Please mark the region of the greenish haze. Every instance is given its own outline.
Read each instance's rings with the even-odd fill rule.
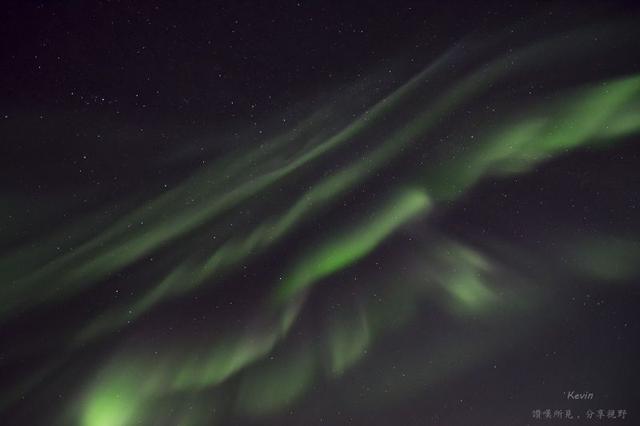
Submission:
[[[266,359],[251,370],[247,370],[247,375],[241,380],[235,409],[240,417],[262,417],[268,415],[272,415],[281,411],[292,404],[306,392],[313,382],[316,370],[313,354],[307,349],[281,358],[277,356]]]

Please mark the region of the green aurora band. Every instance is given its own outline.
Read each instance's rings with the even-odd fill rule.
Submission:
[[[90,217],[80,219],[33,245],[27,245],[1,257],[0,323],[9,324],[23,315],[85,296],[107,284],[121,271],[131,271],[130,290],[70,331],[57,331],[55,344],[39,342],[13,348],[1,363],[50,349],[54,359],[2,395],[3,409],[30,392],[53,391],[43,384],[89,348],[109,342],[113,350],[80,384],[54,424],[93,426],[153,425],[168,421],[177,425],[229,424],[229,419],[257,419],[280,414],[309,396],[315,382],[333,382],[366,365],[379,340],[402,330],[426,307],[437,307],[459,322],[472,317],[482,323],[461,339],[438,338],[405,357],[407,369],[428,352],[434,364],[421,370],[414,382],[399,382],[390,370],[381,373],[380,382],[394,382],[397,399],[472,367],[502,348],[506,336],[518,340],[520,332],[508,327],[509,322],[541,307],[547,285],[559,285],[565,276],[580,276],[602,283],[622,283],[640,274],[640,246],[636,235],[602,234],[587,238],[571,234],[540,237],[562,241],[537,252],[499,242],[491,253],[429,225],[432,215],[441,214],[484,182],[535,173],[536,168],[579,150],[609,150],[640,132],[640,75],[616,74],[609,78],[565,88],[541,99],[516,101],[508,114],[469,126],[460,112],[474,103],[500,95],[504,83],[531,68],[551,70],[558,59],[578,62],[598,53],[581,44],[593,34],[579,31],[526,46],[486,63],[470,60],[449,76],[452,64],[462,61],[456,48],[345,123],[351,113],[333,105],[350,105],[347,99],[323,106],[285,134],[278,135],[256,147],[239,149],[197,172],[173,188],[131,209],[96,233]],[[303,238],[303,243],[273,267],[281,272],[253,279],[260,288],[260,302],[240,314],[246,321],[213,326],[211,332],[162,335],[147,339],[144,323],[161,309],[199,297],[214,306],[218,289],[232,286],[247,264],[264,262],[271,251],[280,253],[286,242]],[[341,302],[327,318],[319,338],[293,330],[305,329],[308,302],[320,291],[333,292]],[[536,266],[560,257],[569,259],[543,282],[512,265],[497,253],[519,251]],[[342,391],[355,405],[384,403],[386,395],[371,395],[366,403],[347,385]],[[355,206],[345,209],[363,185],[379,185],[375,199],[356,198]],[[378,270],[361,265],[386,252],[391,245],[395,254]],[[445,119],[457,124],[446,141],[436,136]],[[75,248],[59,255],[60,235],[68,235]],[[341,219],[320,231],[313,225],[328,215]],[[418,223],[429,228],[428,236],[415,236],[411,229]],[[370,289],[366,294],[350,290],[356,278]],[[455,365],[446,361],[457,353],[474,353]],[[490,47],[478,45],[472,56],[481,57]],[[259,219],[243,219],[244,211],[260,212]]]

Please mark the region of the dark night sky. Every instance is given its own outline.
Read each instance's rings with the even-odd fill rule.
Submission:
[[[329,5],[322,2],[190,2],[186,4],[167,2],[10,2],[6,5],[2,39],[3,69],[0,82],[3,88],[2,111],[9,121],[3,125],[18,127],[10,143],[3,144],[3,168],[20,168],[9,174],[11,188],[19,185],[30,191],[46,180],[48,185],[80,182],[90,186],[121,174],[134,174],[137,169],[143,176],[131,176],[134,183],[149,175],[141,159],[174,151],[188,139],[196,138],[214,130],[231,132],[279,114],[297,114],[325,92],[347,86],[375,69],[390,69],[392,75],[380,83],[388,85],[416,72],[438,54],[465,37],[481,37],[510,26],[516,39],[525,37],[528,31],[553,32],[593,23],[609,15],[617,16],[630,5],[624,4],[604,7],[598,2],[580,2],[581,7],[570,4],[483,2],[339,2]],[[86,154],[88,167],[79,167]],[[33,159],[35,152],[47,160]],[[535,24],[526,20],[536,17]]]
[[[529,425],[636,424],[638,419],[640,264],[640,66],[638,2],[390,1],[4,2],[0,35],[0,218],[0,424],[104,426],[147,425]],[[533,409],[571,409],[577,418],[534,419]],[[594,392],[594,401],[569,401],[566,391]],[[597,409],[615,409],[616,418],[597,419]]]

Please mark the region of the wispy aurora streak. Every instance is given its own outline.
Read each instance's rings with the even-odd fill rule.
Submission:
[[[272,417],[310,397],[314,383],[337,381],[371,360],[378,339],[399,332],[426,308],[438,308],[454,319],[479,318],[477,338],[435,339],[406,359],[411,366],[425,350],[433,354],[434,365],[419,368],[419,383],[398,383],[399,395],[410,394],[420,386],[433,385],[501,350],[502,340],[481,335],[482,327],[490,327],[494,335],[517,337],[523,332],[510,329],[507,321],[535,311],[545,297],[545,285],[560,285],[564,276],[588,276],[601,283],[622,283],[640,273],[638,235],[613,235],[606,230],[591,239],[570,233],[539,251],[501,246],[518,251],[539,267],[555,262],[551,255],[569,259],[542,282],[493,252],[488,252],[431,224],[431,215],[442,214],[484,182],[535,173],[535,168],[580,150],[611,150],[640,132],[640,75],[622,72],[559,90],[540,98],[503,100],[506,85],[533,67],[551,70],[557,60],[581,62],[601,53],[583,43],[594,35],[582,31],[538,42],[493,59],[477,44],[481,63],[454,48],[422,72],[371,105],[335,132],[326,133],[352,111],[342,110],[341,95],[290,131],[222,158],[160,196],[136,207],[97,233],[81,225],[91,218],[80,218],[68,229],[54,231],[81,241],[72,251],[58,255],[54,236],[4,255],[0,260],[2,275],[0,322],[11,325],[23,315],[82,298],[118,281],[117,274],[127,271],[122,297],[79,319],[71,331],[57,330],[55,340],[15,346],[1,362],[6,366],[23,356],[47,349],[56,359],[2,394],[2,403],[7,407],[28,392],[55,393],[45,383],[94,346],[108,344],[112,354],[96,362],[95,369],[73,383],[72,400],[58,414],[58,423],[94,426],[155,425],[162,421],[181,425],[226,424],[233,419]],[[250,280],[260,297],[230,317],[216,314],[220,290],[240,284],[244,271],[267,263],[279,273],[256,275]],[[171,324],[172,334],[164,333],[164,309],[197,302],[203,325],[195,333],[189,324]],[[330,292],[335,313],[321,319],[320,337],[309,332],[310,305],[321,305]],[[481,122],[460,112],[502,101],[507,112]],[[446,360],[465,350],[476,354],[452,366]],[[375,196],[361,195],[364,186],[374,187]],[[346,399],[358,400],[345,385]],[[286,243],[298,248],[282,254]],[[453,65],[462,70],[450,75]]]

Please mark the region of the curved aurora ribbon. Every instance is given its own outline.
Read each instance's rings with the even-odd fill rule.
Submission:
[[[74,399],[60,416],[59,423],[89,426],[172,423],[184,425],[275,415],[302,400],[318,380],[338,380],[365,360],[377,340],[402,328],[430,302],[456,318],[478,317],[504,336],[518,337],[501,321],[536,309],[544,293],[532,278],[494,253],[487,253],[443,231],[430,228],[426,235],[412,228],[430,225],[431,215],[442,214],[482,183],[535,172],[535,168],[580,149],[608,149],[640,132],[640,76],[623,72],[530,100],[511,99],[509,113],[477,121],[464,115],[480,103],[499,104],[509,84],[531,67],[553,69],[555,60],[579,61],[598,52],[581,44],[592,35],[581,31],[529,45],[486,62],[465,61],[457,51],[450,52],[335,131],[336,116],[348,115],[339,98],[290,130],[254,148],[245,148],[223,157],[170,190],[126,212],[103,229],[93,232],[87,217],[41,241],[35,249],[27,245],[1,258],[0,322],[12,325],[25,315],[88,296],[114,286],[127,289],[120,298],[56,331],[56,343],[42,342],[15,346],[2,361],[3,367],[45,347],[56,356],[2,397],[6,407],[26,392],[48,391],[44,379],[68,370],[70,361],[97,345],[109,344],[114,353],[97,361],[96,371],[72,386]],[[574,260],[557,268],[562,273],[600,277],[605,282],[620,282],[637,275],[640,252],[636,235],[603,235],[590,239],[568,237],[554,249]],[[501,339],[484,337],[430,342],[435,365],[421,371],[421,383],[435,383],[455,370],[466,368],[501,348]],[[257,295],[250,307],[230,316],[214,313],[222,290],[235,286],[250,268],[265,273],[249,278]],[[164,327],[163,310],[197,303],[203,329],[180,336],[149,330]],[[314,295],[336,300],[317,340],[308,335]],[[477,355],[455,367],[444,362],[450,355],[473,347]],[[78,244],[62,255],[56,248],[61,234]],[[523,255],[542,265],[551,262],[541,254],[522,249]],[[365,280],[368,293],[356,295],[352,282]],[[419,385],[407,383],[398,386],[408,394]],[[415,364],[422,351],[407,360],[407,365]],[[449,75],[454,64],[465,73]]]

